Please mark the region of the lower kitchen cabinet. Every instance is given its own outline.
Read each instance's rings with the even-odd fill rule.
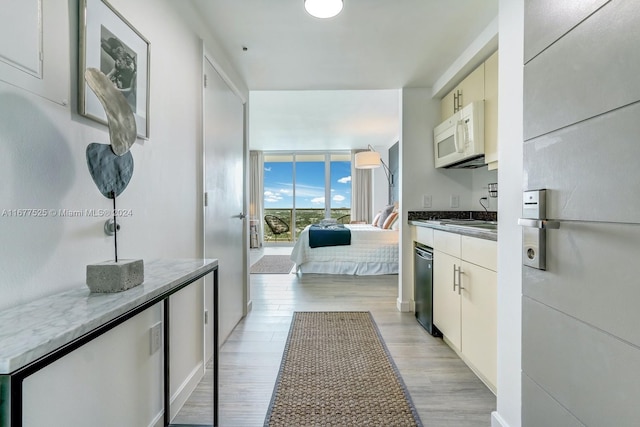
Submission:
[[[461,268],[461,316],[462,354],[476,372],[492,391],[496,392],[497,372],[497,272],[463,261]]]
[[[461,351],[461,310],[460,295],[453,288],[453,283],[454,273],[461,264],[460,259],[439,251],[434,251],[433,294],[433,317],[434,323],[447,339],[450,345],[457,351]]]
[[[434,323],[443,334],[445,340],[486,384],[495,394],[496,390],[497,352],[497,279],[496,266],[497,242],[434,230],[434,302],[433,313]]]

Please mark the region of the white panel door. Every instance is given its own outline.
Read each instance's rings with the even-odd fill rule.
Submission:
[[[245,248],[244,229],[244,221],[241,215],[244,211],[244,106],[241,100],[218,74],[210,62],[205,60],[206,83],[204,101],[204,171],[205,179],[204,188],[208,205],[204,207],[205,257],[219,259],[219,303],[219,339],[222,344],[244,313],[244,289],[246,285],[244,255]],[[212,346],[209,340],[212,322],[207,325],[208,331],[205,336],[206,348],[206,361],[212,356]],[[210,301],[211,284],[207,281],[205,301]],[[212,315],[212,308],[208,306],[208,311]]]
[[[523,267],[522,343],[522,426],[637,426],[640,419],[640,333],[637,326],[640,322],[638,274],[637,266],[640,255],[640,199],[638,193],[640,173],[636,163],[640,153],[638,142],[640,87],[636,76],[640,65],[640,51],[624,47],[627,41],[637,47],[640,36],[637,25],[640,15],[638,3],[632,0],[609,1],[589,16],[570,7],[568,2],[552,2],[565,13],[556,33],[560,36],[524,65],[524,117],[525,133],[523,186],[524,190],[547,189],[547,218],[560,221],[560,229],[547,231],[547,271]],[[525,14],[525,28],[543,20],[547,26],[554,21],[546,0],[528,0],[529,8],[541,13]],[[538,43],[525,32],[525,51],[530,43]]]

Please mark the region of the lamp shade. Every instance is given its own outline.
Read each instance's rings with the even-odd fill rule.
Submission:
[[[381,166],[381,158],[379,153],[375,151],[363,151],[355,154],[355,169],[370,169],[377,168]]]
[[[343,0],[305,0],[304,2],[306,11],[311,15],[318,18],[330,18],[340,13],[343,7]]]

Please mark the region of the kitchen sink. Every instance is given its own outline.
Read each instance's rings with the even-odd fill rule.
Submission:
[[[426,223],[450,227],[470,228],[477,229],[487,230],[492,231],[497,230],[497,222],[473,219],[434,219],[432,220],[420,220]]]
[[[474,228],[488,230],[497,230],[497,222],[480,220],[472,219],[439,219],[440,225],[455,227]]]

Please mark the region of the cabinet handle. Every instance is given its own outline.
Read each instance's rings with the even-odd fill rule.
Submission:
[[[456,274],[457,268],[455,264],[453,266],[453,292],[457,291],[456,290]]]
[[[462,92],[459,90],[457,90],[455,94],[454,92],[454,113],[458,111],[462,108]]]
[[[465,288],[461,286],[461,276],[462,272],[461,270],[461,266],[459,266],[457,271],[458,273],[458,294],[461,295],[461,290],[465,289]]]

